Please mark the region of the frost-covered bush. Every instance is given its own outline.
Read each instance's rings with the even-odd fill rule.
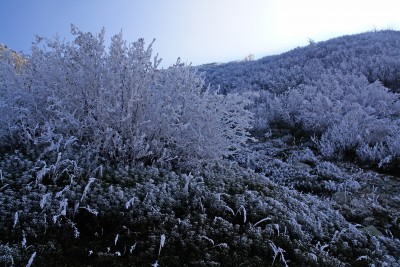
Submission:
[[[398,157],[399,153],[399,128],[400,102],[397,95],[389,91],[379,82],[369,83],[364,76],[327,72],[317,80],[310,81],[308,85],[300,85],[282,94],[275,94],[268,92],[260,94],[260,99],[255,102],[255,117],[263,117],[269,127],[285,127],[308,136],[313,137],[321,154],[329,158],[340,157],[347,155],[356,155],[360,160],[378,163],[382,165],[388,164]],[[263,120],[255,118],[259,122]],[[260,123],[256,126],[260,127]]]
[[[2,82],[1,95],[4,99],[0,104],[2,125],[1,132],[2,143],[9,147],[53,155],[62,152],[64,157],[85,162],[95,167],[106,160],[127,162],[138,161],[148,163],[158,162],[166,165],[182,166],[215,161],[234,154],[247,142],[250,125],[251,113],[244,108],[249,104],[248,98],[233,94],[222,96],[205,90],[203,77],[190,68],[179,64],[167,69],[157,69],[160,60],[152,57],[152,43],[146,48],[142,38],[128,46],[120,34],[113,36],[108,52],[104,44],[104,30],[96,36],[91,33],[85,33],[72,26],[72,34],[76,37],[72,43],[61,42],[57,39],[45,39],[45,44],[41,47],[41,38],[32,48],[32,53],[23,69],[17,73],[7,65],[0,70]]]
[[[362,161],[378,163],[381,167],[398,158],[399,154],[398,137],[399,139],[399,128],[400,102],[397,95],[390,92],[378,82],[368,84],[365,78],[357,78],[359,83],[353,82],[344,87],[348,91],[341,91],[344,93],[339,97],[329,97],[325,106],[328,111],[323,108],[315,112],[315,117],[319,113],[321,118],[327,118],[326,122],[327,126],[320,131],[322,135],[318,145],[320,151],[324,156],[331,157],[340,157],[349,152],[356,155]],[[337,88],[331,90],[333,93],[342,92]],[[339,104],[331,104],[334,100]]]
[[[194,163],[201,159],[220,159],[237,153],[245,144],[250,139],[247,132],[251,127],[252,114],[244,108],[250,104],[249,97],[233,94],[222,95],[207,90],[203,91],[205,81],[197,73],[188,68],[178,66],[165,71],[151,96],[149,106],[156,110],[149,111],[145,117],[150,123],[143,125],[148,136],[153,136],[164,141],[163,147],[174,151],[174,156],[183,158]]]
[[[318,79],[313,81],[306,85],[301,85],[293,89],[289,89],[286,93],[279,95],[267,95],[265,98],[269,103],[272,115],[272,120],[280,120],[286,117],[288,124],[301,126],[303,130],[315,133],[323,133],[329,128],[343,120],[343,117],[353,112],[352,117],[354,115],[375,117],[379,119],[394,119],[400,112],[400,103],[395,95],[391,93],[378,82],[370,84],[365,77],[354,75],[346,75],[339,73],[327,73]],[[282,112],[277,119],[276,110]],[[270,116],[267,112],[266,117]]]

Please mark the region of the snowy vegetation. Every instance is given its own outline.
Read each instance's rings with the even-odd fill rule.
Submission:
[[[217,161],[236,153],[247,141],[251,115],[245,108],[250,103],[248,99],[234,94],[224,96],[204,90],[203,80],[200,75],[179,63],[166,70],[157,70],[158,58],[151,59],[151,44],[147,49],[142,38],[128,47],[122,37],[122,33],[114,36],[108,53],[104,47],[104,31],[97,36],[72,28],[72,32],[75,36],[75,42],[65,44],[57,40],[47,40],[42,49],[39,41],[32,49],[32,53],[25,67],[20,71],[12,70],[13,66],[9,66],[2,72],[4,103],[1,108],[1,116],[4,120],[1,133],[2,143],[12,147],[20,146],[28,153],[36,153],[41,158],[48,156],[52,158],[61,153],[61,157],[76,161],[79,165],[83,160],[86,167],[93,169],[109,161],[130,163],[136,161],[152,164],[156,162],[177,167],[192,166],[208,162]]]
[[[95,265],[126,266],[400,266],[400,206],[398,178],[384,173],[398,173],[400,154],[400,104],[397,92],[400,88],[400,32],[383,31],[343,37],[297,49],[284,54],[253,61],[191,67],[178,62],[168,69],[158,69],[159,59],[152,56],[152,43],[146,47],[143,39],[128,45],[119,33],[113,37],[109,49],[104,48],[104,31],[96,35],[72,27],[73,43],[66,43],[56,39],[39,38],[21,64],[15,61],[15,54],[2,49],[0,60],[0,237],[0,263],[6,266],[69,266]]]
[[[358,160],[384,168],[399,170],[400,148],[399,132],[400,128],[400,102],[396,92],[400,91],[400,49],[400,32],[387,30],[343,37],[320,43],[311,43],[308,47],[295,49],[279,56],[267,57],[254,62],[231,63],[214,66],[205,66],[200,69],[209,73],[206,81],[224,92],[235,92],[252,91],[259,92],[260,97],[256,99],[253,109],[255,116],[254,127],[264,131],[286,128],[297,132],[304,137],[313,137],[321,154],[329,158],[348,156],[356,156]]]

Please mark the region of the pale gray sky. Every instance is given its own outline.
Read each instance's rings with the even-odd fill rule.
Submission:
[[[396,0],[336,0],[332,1],[314,0],[139,0],[2,0],[0,4],[0,41],[15,50],[28,53],[35,34],[46,36],[57,34],[71,40],[70,23],[74,23],[83,31],[99,32],[104,25],[107,39],[122,29],[125,39],[130,42],[142,37],[149,43],[153,38],[157,39],[154,49],[163,59],[163,66],[168,66],[174,63],[177,57],[181,57],[184,62],[191,62],[195,65],[212,62],[224,62],[242,59],[251,52],[256,58],[283,52],[296,47],[306,45],[309,38],[319,41],[347,34],[359,33],[367,30],[390,28],[400,31],[400,17],[398,13],[400,2]]]

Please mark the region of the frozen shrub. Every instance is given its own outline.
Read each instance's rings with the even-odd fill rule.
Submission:
[[[113,36],[108,52],[104,45],[104,30],[97,35],[82,32],[73,25],[72,33],[75,37],[74,43],[64,43],[57,39],[51,40],[45,39],[44,49],[40,47],[40,39],[33,47],[27,63],[20,73],[4,68],[0,76],[4,83],[0,93],[7,101],[0,102],[3,124],[9,126],[9,130],[2,127],[1,136],[11,146],[40,151],[42,157],[50,154],[52,158],[60,152],[66,157],[85,162],[95,168],[100,163],[108,161],[117,162],[131,162],[138,161],[148,164],[156,162],[179,167],[217,161],[234,154],[243,147],[248,139],[248,131],[250,127],[251,113],[245,109],[249,102],[248,98],[235,94],[221,95],[205,90],[203,77],[189,67],[179,63],[168,69],[157,69],[160,60],[152,57],[152,43],[146,48],[143,38],[129,45],[123,40],[121,33]]]
[[[400,138],[399,133],[400,129],[399,125],[395,124],[393,125],[386,125],[386,134],[382,136],[377,142],[373,143],[363,143],[357,148],[356,152],[361,161],[377,163],[380,168],[382,167],[385,168],[394,166],[399,161],[400,151]],[[382,129],[379,130],[382,131]]]
[[[317,80],[313,80],[306,84],[300,85],[281,94],[265,93],[260,94],[260,98],[255,103],[256,116],[262,116],[267,124],[266,127],[285,127],[300,133],[304,136],[315,136],[314,140],[321,154],[328,158],[341,157],[350,155],[355,156],[364,161],[369,161],[383,165],[388,164],[398,157],[399,153],[398,131],[399,127],[400,102],[398,96],[389,91],[379,82],[369,83],[364,76],[345,74],[337,72],[328,71]],[[255,118],[259,122],[263,120]]]
[[[345,75],[339,72],[334,74],[330,73],[325,74],[318,80],[314,80],[308,85],[302,85],[288,91],[283,97],[283,102],[287,112],[293,118],[294,122],[301,126],[305,130],[317,133],[323,133],[329,128],[343,120],[343,117],[351,113],[357,116],[371,116],[381,119],[388,119],[393,118],[400,112],[400,108],[397,97],[391,93],[378,82],[370,84],[365,77],[354,75]]]

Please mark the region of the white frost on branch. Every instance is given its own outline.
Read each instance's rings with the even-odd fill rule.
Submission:
[[[34,252],[31,256],[26,266],[24,267],[30,267],[32,265],[33,261],[36,256],[36,252]]]
[[[85,187],[84,191],[80,200],[80,202],[82,202],[86,196],[90,188],[90,186],[95,180],[95,178],[89,178],[88,184]]]
[[[17,211],[16,213],[15,211],[14,218],[13,228],[15,228],[18,223],[19,219],[19,212]]]
[[[160,238],[160,244],[158,256],[159,254],[160,256],[161,250],[163,248],[165,244],[166,238],[164,234],[162,234]]]

